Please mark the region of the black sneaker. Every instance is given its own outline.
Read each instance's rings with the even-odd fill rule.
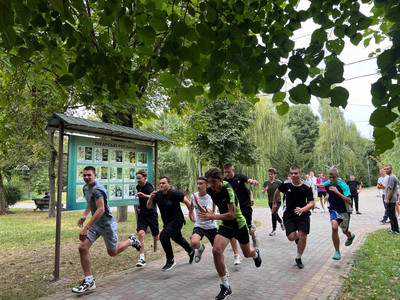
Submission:
[[[227,289],[222,283],[220,286],[221,290],[219,294],[214,298],[217,300],[221,300],[226,299],[230,294],[231,296],[232,292],[230,285]]]
[[[357,211],[356,214],[357,214],[361,215],[362,213]]]
[[[296,264],[299,269],[302,269],[304,266],[302,262],[301,258],[296,258],[295,260]]]
[[[258,254],[257,257],[258,258],[253,258],[255,265],[257,268],[261,266],[262,260],[260,256],[260,252],[259,249],[255,249],[256,253]]]
[[[133,247],[138,251],[140,251],[141,247],[141,243],[140,242],[137,238],[135,234],[130,234],[132,235],[128,238],[133,242],[131,243],[132,247]]]
[[[88,282],[84,279],[80,285],[76,287],[72,288],[72,292],[77,293],[83,293],[83,292],[92,290],[96,289],[95,281],[94,280],[90,283]]]
[[[165,265],[162,269],[162,271],[168,271],[172,269],[175,265],[176,264],[174,260],[170,260],[172,261],[167,261]]]
[[[193,249],[192,252],[188,254],[189,258],[189,264],[192,264],[193,260],[194,260],[195,252]]]

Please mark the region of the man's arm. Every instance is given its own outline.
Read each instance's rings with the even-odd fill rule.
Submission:
[[[147,208],[150,209],[153,207],[153,200],[157,192],[158,191],[153,191],[150,195],[150,196],[146,204]]]
[[[183,202],[186,206],[189,211],[189,217],[192,222],[195,222],[195,219],[192,203],[187,199],[186,195],[183,200]]]
[[[255,186],[259,185],[258,181],[250,178],[247,180],[247,184],[248,183]]]
[[[315,201],[313,200],[311,201],[309,201],[306,206],[302,207],[296,207],[294,211],[296,214],[301,215],[302,213],[307,212],[313,208],[315,207]]]
[[[336,186],[331,186],[330,185],[329,190],[334,192],[335,193],[344,201],[351,205],[352,203],[351,199],[343,194],[338,190]]]
[[[235,204],[233,203],[229,203],[228,206],[228,212],[223,214],[214,214],[211,212],[204,213],[200,212],[199,213],[199,217],[203,220],[212,220],[210,221],[217,220],[233,220],[235,217]]]
[[[361,192],[362,188],[362,183],[360,183],[359,186],[358,194]]]
[[[273,204],[271,210],[273,214],[276,208],[276,205],[278,197],[280,192],[278,188],[277,188],[274,193],[273,198]]]
[[[93,215],[89,222],[84,226],[83,227],[81,231],[80,230],[79,239],[83,242],[86,238],[90,227],[94,224],[101,218],[105,211],[104,203],[104,199],[102,198],[97,200],[96,201],[96,211]],[[85,211],[86,212],[87,208]]]
[[[83,228],[83,225],[86,219],[88,214],[89,214],[90,210],[90,208],[88,204],[82,216],[78,221],[78,226],[82,228]]]

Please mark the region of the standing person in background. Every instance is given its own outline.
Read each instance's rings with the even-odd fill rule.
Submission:
[[[156,204],[158,205],[164,225],[164,227],[160,234],[160,240],[166,255],[166,263],[162,269],[164,271],[170,271],[175,265],[173,250],[171,242],[171,239],[183,248],[189,254],[189,264],[193,262],[195,252],[187,241],[182,235],[181,230],[185,223],[185,219],[180,204],[183,202],[189,210],[189,217],[193,222],[195,219],[191,203],[184,194],[177,190],[171,188],[172,180],[167,176],[162,176],[159,181],[160,189],[159,191],[153,191],[150,196],[147,203],[147,208],[150,209]]]
[[[398,220],[397,220],[395,207],[397,203],[398,199],[398,189],[399,179],[393,174],[392,167],[391,165],[386,165],[385,167],[385,171],[386,173],[389,177],[386,189],[386,197],[385,202],[387,206],[388,213],[390,220],[391,226],[391,230],[388,232],[391,234],[400,234],[398,224]]]
[[[255,230],[252,226],[252,211],[250,196],[246,187],[246,183],[257,186],[259,182],[250,178],[243,174],[235,174],[235,169],[231,163],[227,163],[223,166],[224,170],[225,177],[223,180],[227,181],[231,186],[234,192],[238,197],[240,209],[242,213],[246,220],[247,225],[253,242],[253,247],[258,248],[259,244],[255,232]],[[232,239],[231,244],[234,251],[235,265],[240,264],[240,257],[237,250],[237,244],[236,239]]]
[[[388,182],[389,176],[387,176],[385,171],[382,167],[379,171],[381,175],[381,176],[378,180],[377,188],[380,190],[382,190],[382,199],[384,207],[384,215],[381,221],[379,222],[382,224],[386,224],[387,222],[388,217],[387,206],[385,201],[386,191],[386,187]]]
[[[286,180],[275,190],[273,202],[272,211],[275,212],[277,205],[278,194],[281,192],[285,194],[283,222],[285,226],[287,238],[290,241],[294,241],[297,245],[297,254],[295,259],[296,265],[301,270],[304,266],[301,258],[306,246],[307,236],[310,231],[310,211],[315,205],[311,188],[302,181],[301,178],[302,173],[299,167],[294,165],[290,169],[291,180]]]
[[[91,262],[90,249],[94,242],[102,235],[107,249],[107,253],[112,257],[117,255],[131,246],[140,251],[141,245],[137,239],[135,234],[132,234],[129,239],[119,243],[117,232],[117,223],[113,215],[110,210],[107,199],[107,191],[103,185],[99,184],[96,180],[96,169],[92,166],[86,166],[83,170],[83,178],[85,183],[83,190],[87,205],[82,217],[78,220],[78,226],[82,228],[79,234],[80,245],[79,250],[81,266],[85,277],[79,286],[72,288],[72,292],[77,293],[83,293],[83,292],[96,289],[91,266]],[[92,214],[91,218],[84,226],[88,213]]]
[[[326,191],[324,187],[324,184],[327,180],[327,178],[323,176],[323,172],[321,171],[318,172],[317,184],[318,196],[320,199],[320,203],[322,211],[320,212],[325,212],[324,201],[324,199],[326,195]]]
[[[313,194],[313,198],[316,199],[317,197],[317,178],[314,176],[314,172],[312,170],[310,173],[310,179],[312,182],[311,189],[312,187]]]
[[[138,238],[142,246],[139,253],[139,259],[136,265],[138,267],[142,267],[146,266],[145,255],[145,246],[144,241],[146,233],[148,227],[150,227],[154,242],[155,243],[157,242],[159,234],[159,229],[158,216],[157,209],[155,205],[149,209],[147,207],[147,202],[150,197],[150,195],[154,190],[153,186],[147,180],[147,172],[144,170],[139,170],[136,174],[137,185],[136,187],[137,193],[136,195],[139,199],[138,215],[137,222],[137,226]]]
[[[350,175],[350,180],[345,183],[349,186],[349,187],[351,195],[350,194],[350,198],[352,201],[351,205],[353,209],[355,205],[356,213],[357,214],[361,214],[361,212],[359,210],[359,193],[361,192],[362,188],[362,184],[355,179],[355,175],[353,174]],[[354,204],[354,206],[353,206],[353,202]]]
[[[272,212],[273,203],[273,199],[275,191],[282,183],[281,181],[276,179],[276,173],[277,173],[275,168],[271,168],[269,169],[268,170],[268,174],[269,180],[265,181],[263,185],[262,193],[263,195],[266,191],[267,192],[268,200],[268,204],[271,210],[272,226],[272,230],[269,236],[275,236],[276,232],[277,222],[279,222],[282,230],[284,231],[285,229],[282,219],[280,218],[278,214],[279,208],[281,205],[281,197],[280,192],[277,198],[276,204],[276,208],[274,212]]]

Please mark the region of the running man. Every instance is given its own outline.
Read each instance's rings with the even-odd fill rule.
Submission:
[[[352,209],[353,207],[353,203],[354,203],[356,211],[356,214],[361,214],[361,212],[359,210],[359,195],[362,189],[362,184],[355,179],[355,175],[353,174],[350,175],[350,180],[346,182],[350,190],[351,196],[350,194],[350,198],[352,202]]]
[[[247,183],[256,186],[258,185],[258,181],[250,178],[243,174],[235,174],[235,169],[231,163],[227,163],[223,166],[224,170],[225,178],[223,179],[229,183],[233,189],[239,201],[240,210],[245,218],[251,236],[253,241],[253,247],[258,248],[259,244],[255,231],[252,225],[252,211],[253,213],[250,196],[247,188],[245,184]],[[236,265],[240,264],[240,257],[237,248],[237,244],[235,239],[232,239],[231,243],[234,253],[234,264]]]
[[[195,222],[193,231],[191,239],[191,247],[195,250],[195,254],[194,259],[196,263],[200,262],[203,251],[204,252],[205,248],[204,244],[200,244],[200,240],[201,241],[205,235],[212,245],[213,245],[215,237],[217,233],[217,223],[215,220],[211,221],[205,221],[200,219],[198,213],[200,212],[207,213],[212,213],[214,210],[214,206],[211,197],[207,193],[208,178],[202,176],[197,178],[197,184],[198,192],[191,194],[192,201],[191,205],[194,210],[195,214]]]
[[[96,181],[96,171],[94,167],[90,166],[86,166],[83,171],[83,178],[86,184],[83,189],[87,205],[82,217],[78,221],[78,226],[82,228],[79,234],[80,243],[79,247],[80,259],[81,264],[85,278],[79,286],[72,288],[72,292],[77,293],[82,293],[96,288],[92,273],[91,264],[90,249],[93,244],[101,235],[104,239],[108,254],[113,257],[122,252],[131,246],[140,251],[141,245],[133,233],[128,240],[118,243],[117,228],[117,223],[110,210],[107,199],[107,192],[105,188]],[[84,226],[87,216],[91,212],[92,216],[88,223]]]
[[[276,175],[276,170],[275,168],[271,168],[269,169],[268,170],[268,174],[269,180],[265,181],[263,185],[262,193],[263,195],[266,191],[267,192],[268,200],[268,204],[271,210],[272,224],[272,230],[269,236],[275,236],[276,232],[277,222],[279,222],[282,230],[284,231],[285,229],[282,219],[280,218],[278,214],[279,208],[281,205],[281,197],[280,193],[279,193],[276,204],[277,204],[276,208],[274,212],[272,212],[273,202],[273,198],[275,191],[282,183],[280,180],[275,179]]]
[[[149,226],[153,237],[154,243],[157,243],[159,233],[159,229],[158,216],[157,209],[155,205],[150,209],[147,208],[147,202],[150,197],[150,195],[154,190],[153,186],[147,180],[147,172],[144,170],[139,170],[136,173],[136,179],[138,183],[136,187],[137,193],[136,195],[139,199],[137,226],[138,238],[142,246],[139,253],[139,259],[136,265],[138,267],[142,267],[146,266],[145,256],[145,252],[144,250],[145,246],[144,241],[146,232]]]
[[[339,179],[338,169],[332,167],[328,172],[329,180],[324,183],[327,194],[327,200],[329,203],[329,209],[332,231],[332,239],[335,250],[335,252],[332,259],[337,260],[341,260],[340,245],[340,240],[338,232],[338,228],[340,227],[342,231],[347,237],[345,244],[345,246],[350,246],[353,242],[355,235],[348,230],[350,221],[350,213],[352,201],[350,197],[351,195],[350,189],[346,183]]]
[[[175,265],[174,256],[171,243],[171,239],[178,244],[183,247],[189,256],[189,263],[192,263],[194,256],[194,251],[186,239],[182,236],[181,229],[185,223],[185,219],[181,209],[180,203],[183,202],[189,210],[189,216],[190,220],[194,221],[194,217],[193,210],[191,206],[191,202],[187,199],[185,195],[179,191],[171,189],[172,180],[167,176],[162,176],[159,183],[160,187],[160,191],[153,191],[150,196],[147,202],[147,208],[151,209],[155,203],[159,208],[164,227],[160,234],[159,238],[166,255],[166,263],[162,269],[164,271],[170,271]]]
[[[327,180],[327,178],[323,176],[323,172],[319,170],[318,175],[317,182],[317,186],[318,196],[320,200],[321,210],[322,208],[321,212],[325,212],[324,201],[324,199],[326,195],[326,189],[324,188],[324,184]]]
[[[211,197],[215,205],[218,207],[220,214],[214,214],[211,212],[199,212],[199,217],[203,220],[222,220],[222,225],[219,226],[218,232],[214,240],[213,250],[214,264],[222,283],[220,292],[214,299],[221,300],[229,296],[232,292],[226,271],[224,259],[224,250],[233,238],[237,239],[245,257],[252,257],[257,268],[261,265],[262,261],[260,256],[259,249],[250,248],[249,235],[249,231],[246,225],[246,220],[243,216],[237,203],[237,199],[233,190],[229,183],[223,180],[220,168],[212,168],[205,174],[209,184],[207,192]]]
[[[280,192],[284,193],[284,208],[283,221],[286,231],[286,235],[289,241],[295,241],[297,245],[297,255],[295,259],[296,265],[301,270],[304,266],[301,258],[306,246],[307,235],[310,233],[310,216],[311,214],[310,210],[314,207],[315,203],[311,187],[305,184],[301,179],[302,174],[300,169],[297,165],[290,168],[290,174],[291,180],[286,180],[275,190],[273,201],[272,211],[275,212],[277,207],[277,200]]]

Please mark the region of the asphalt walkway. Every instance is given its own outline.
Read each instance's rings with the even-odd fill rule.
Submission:
[[[278,227],[276,237],[270,237],[271,225],[270,210],[265,208],[254,210],[254,219],[260,221],[261,225],[257,230],[260,242],[260,251],[263,262],[260,268],[256,268],[252,259],[243,259],[241,265],[233,266],[233,253],[229,246],[225,252],[225,260],[230,273],[229,280],[233,293],[228,299],[335,299],[343,281],[343,277],[351,268],[355,252],[363,242],[366,234],[380,228],[388,227],[390,225],[380,225],[378,221],[383,217],[383,205],[376,188],[364,189],[360,195],[360,209],[362,215],[353,214],[350,223],[350,230],[355,233],[356,237],[351,247],[344,247],[346,236],[340,232],[342,260],[336,261],[331,259],[334,252],[332,241],[329,217],[328,212],[322,213],[318,210],[311,217],[311,231],[307,241],[307,246],[302,259],[305,267],[301,270],[296,267],[294,260],[296,253],[296,245],[286,239],[285,233]],[[73,294],[69,289],[42,299],[94,299],[98,300],[123,299],[138,299],[142,300],[153,299],[167,300],[186,299],[213,299],[219,292],[220,280],[215,270],[210,246],[208,243],[200,263],[188,264],[188,257],[185,251],[175,254],[176,265],[170,272],[162,272],[161,268],[165,263],[165,258],[146,264],[145,268],[134,268],[136,261],[132,261],[133,268],[104,278],[96,280],[96,290],[83,294]]]

